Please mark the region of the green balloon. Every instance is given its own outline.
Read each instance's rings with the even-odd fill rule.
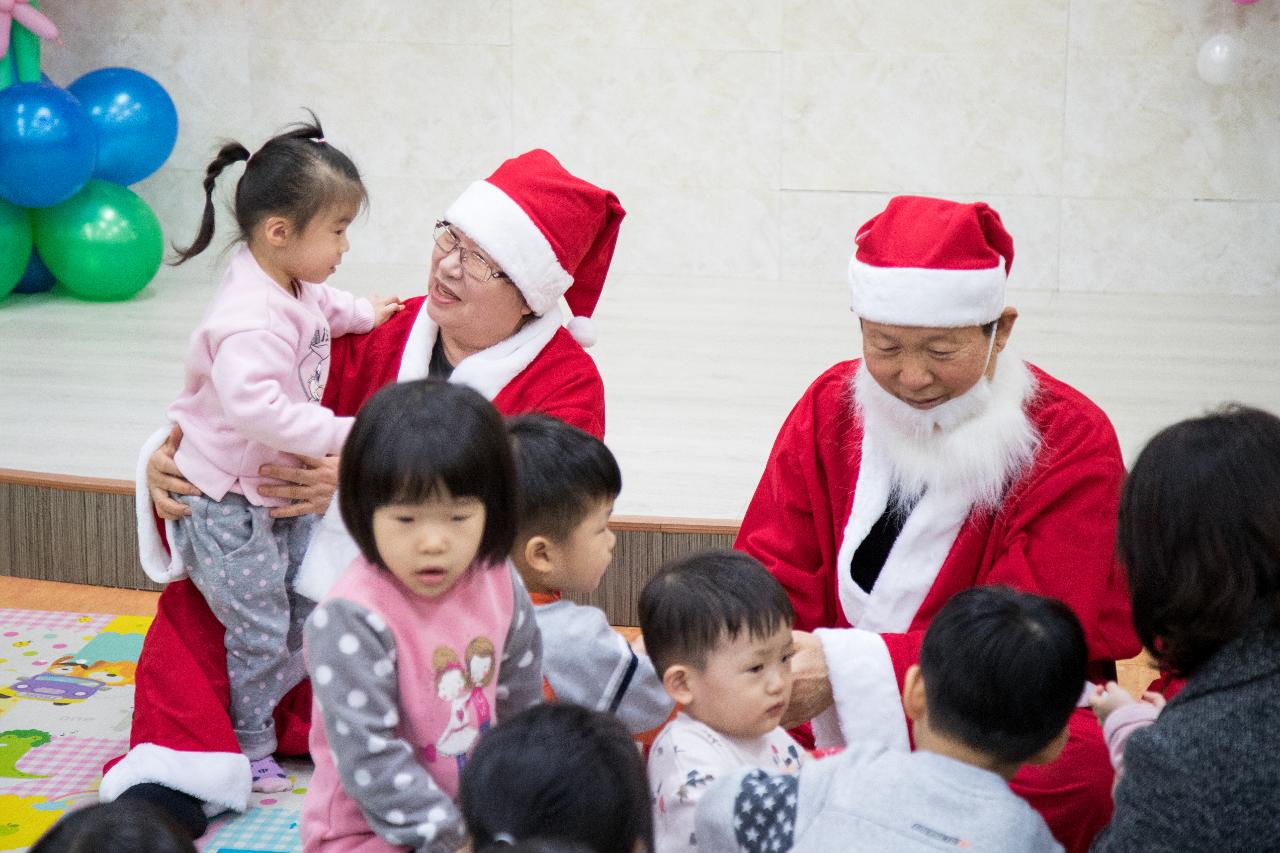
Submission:
[[[103,180],[93,179],[72,198],[51,207],[32,210],[36,246],[43,260],[56,279],[76,296],[93,301],[127,300],[142,289],[154,276],[162,263],[164,247],[160,223],[148,205],[129,189]]]
[[[33,243],[32,226],[27,210],[0,198],[0,299],[8,295],[22,278],[31,253]]]

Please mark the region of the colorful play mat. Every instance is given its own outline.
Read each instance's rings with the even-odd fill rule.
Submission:
[[[26,851],[63,813],[96,801],[103,763],[127,749],[134,695],[133,676],[150,617],[0,609],[0,851]],[[284,762],[294,788],[284,794],[254,794],[248,812],[218,817],[196,847],[207,853],[291,853],[302,850],[297,823],[311,768],[309,761]]]

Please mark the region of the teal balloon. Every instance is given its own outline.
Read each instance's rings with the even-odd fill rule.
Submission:
[[[0,199],[0,297],[7,296],[15,287],[21,279],[26,269],[27,261],[32,252],[33,231],[30,216],[25,209]]]
[[[152,279],[162,263],[164,247],[160,223],[148,205],[128,188],[95,178],[69,200],[51,207],[32,211],[36,247],[49,270],[64,287],[79,298],[95,301],[116,301],[131,298]]]

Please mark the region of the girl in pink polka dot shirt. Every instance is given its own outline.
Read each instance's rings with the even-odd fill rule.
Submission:
[[[455,853],[466,839],[455,802],[460,773],[482,732],[477,707],[487,708],[494,723],[541,700],[541,643],[528,594],[507,559],[517,522],[512,460],[501,418],[481,395],[463,386],[424,380],[385,387],[360,412],[342,454],[338,492],[342,519],[361,552],[307,621],[304,635],[315,700],[310,748],[317,767],[303,808],[302,835],[307,853],[414,849]],[[496,673],[463,664],[478,649],[490,650]]]

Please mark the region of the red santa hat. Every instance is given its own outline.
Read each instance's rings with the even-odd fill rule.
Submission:
[[[1004,228],[998,213],[983,202],[967,204],[926,197],[901,196],[891,199],[886,209],[863,225],[856,237],[857,249],[848,266],[853,310],[863,319],[886,324],[922,327],[955,327],[986,324],[998,318],[1004,307],[1006,279],[1013,260],[1013,240]]]
[[[446,211],[445,218],[471,237],[510,277],[535,315],[544,315],[563,295],[574,315],[568,327],[578,343],[588,347],[595,341],[595,331],[590,319],[600,297],[625,212],[614,193],[591,184],[569,173],[548,151],[536,149],[505,161],[488,179],[471,184]]]

